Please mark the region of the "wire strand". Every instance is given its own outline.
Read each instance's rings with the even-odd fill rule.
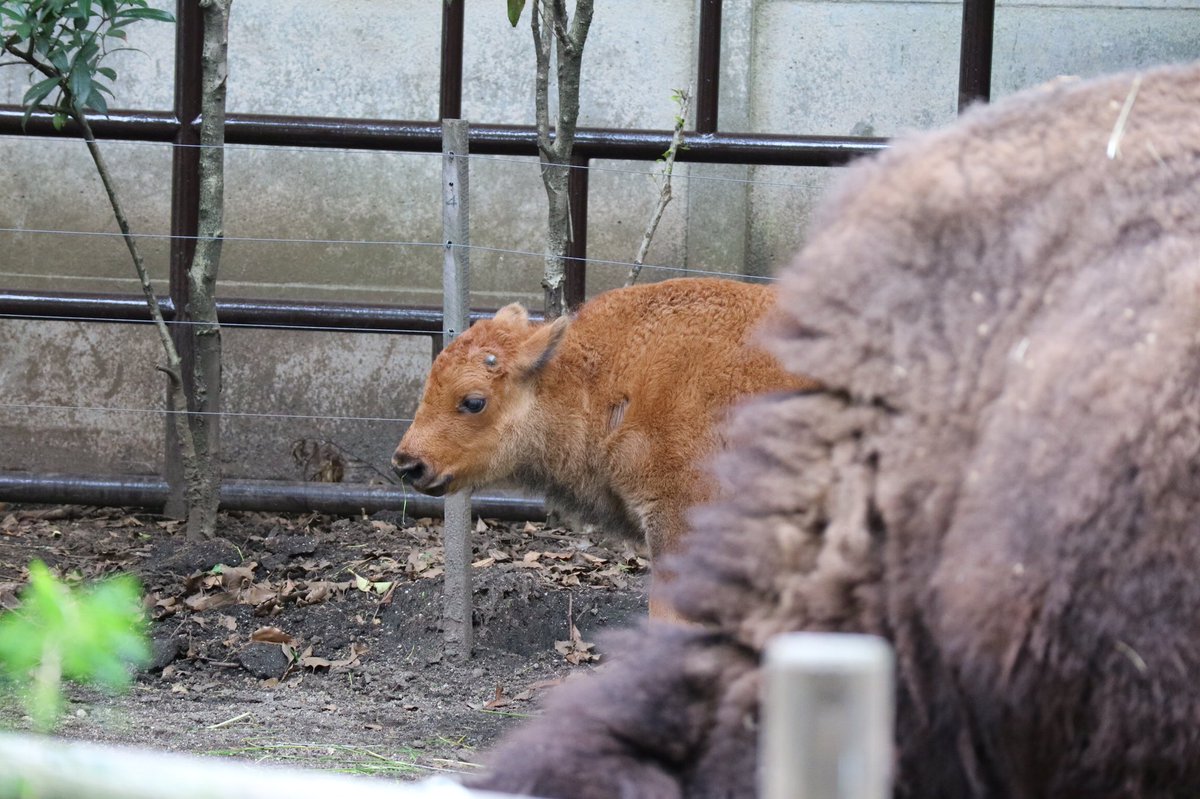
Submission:
[[[438,337],[442,336],[442,331],[383,327],[350,327],[272,323],[241,323],[219,322],[221,328],[273,330],[311,332],[376,333]],[[27,319],[34,318],[40,321],[111,323],[143,325],[153,325],[157,323],[153,319],[131,318],[114,319],[109,317],[91,316],[77,316],[10,313],[0,313],[0,319]],[[209,323],[189,320],[164,319],[164,324],[171,326],[201,326]]]
[[[444,249],[447,245],[441,242],[419,241],[383,240],[310,239],[233,236],[225,235],[223,242],[301,244],[419,247]],[[682,272],[690,274],[738,278],[759,282],[771,282],[777,279],[771,276],[746,275],[737,272],[699,269],[681,266],[644,264],[642,269]],[[119,232],[62,230],[48,229],[0,227],[0,233],[115,238],[123,238],[124,234]],[[544,258],[544,252],[472,244],[454,246],[470,251]],[[635,265],[630,261],[565,256],[565,260],[594,265],[629,268]],[[199,236],[141,233],[130,233],[133,238],[172,240],[200,240]]]
[[[220,411],[197,411],[175,410],[163,408],[136,408],[101,406],[85,406],[27,403],[0,403],[0,408],[11,410],[39,411],[44,410],[140,414],[172,415],[183,414],[202,416],[214,416],[236,418],[260,418],[302,420],[317,420],[394,423],[412,423],[412,418],[305,414],[293,414],[258,412]]]

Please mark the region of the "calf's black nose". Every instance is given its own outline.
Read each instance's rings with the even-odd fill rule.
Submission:
[[[392,459],[392,467],[401,479],[411,484],[419,482],[427,474],[427,466],[421,459],[409,456],[405,453],[397,452]]]

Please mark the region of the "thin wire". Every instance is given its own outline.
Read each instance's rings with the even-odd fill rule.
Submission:
[[[372,333],[389,333],[387,334],[442,336],[442,330],[425,330],[382,327],[348,327],[292,324],[237,323],[219,322],[221,328],[239,328],[317,332]],[[50,316],[38,314],[34,318],[40,321],[86,322],[150,325],[156,325],[153,319],[100,317],[94,316]],[[205,325],[209,323],[187,320],[164,320],[164,325],[195,326]],[[32,314],[10,313],[0,313],[0,319],[30,319]]]
[[[230,150],[259,150],[277,152],[364,154],[435,157],[440,159],[443,154],[439,152],[397,150],[391,151],[358,148],[292,147],[283,145],[231,144],[185,144],[165,142],[121,140],[122,145],[192,148],[218,148]],[[462,157],[472,160],[524,164],[541,168],[549,166],[622,174],[657,177],[662,173],[654,170],[643,170],[585,164],[554,164],[543,162],[535,156],[520,157],[485,154],[468,154]],[[719,183],[750,184],[797,190],[809,189],[809,185],[782,181],[769,181],[708,175],[693,175],[690,171],[674,174],[688,181],[692,180]],[[64,142],[83,141],[70,138],[42,137],[13,135],[8,137],[29,140]],[[807,168],[828,169],[828,167],[800,167],[785,165],[756,164],[752,166],[779,166],[791,168]],[[634,159],[607,158],[603,160],[636,160]],[[684,142],[686,150],[686,135]]]
[[[309,239],[226,236],[222,239],[228,242],[307,244],[433,247],[443,249],[447,246],[441,242],[382,240]],[[748,275],[728,271],[706,270],[680,266],[644,264],[642,269],[659,270],[744,279],[761,282],[773,282],[775,277]],[[122,238],[124,234],[118,232],[84,231],[0,227],[0,233]],[[471,244],[452,246],[471,251],[544,258],[545,252],[531,251]],[[635,265],[630,261],[564,256],[564,260],[596,265],[628,268]],[[199,236],[139,233],[130,233],[133,238],[200,240]]]
[[[130,408],[118,407],[62,405],[27,403],[0,403],[0,408],[12,410],[49,410],[168,415],[184,414],[241,418],[259,418],[305,420],[358,421],[366,422],[411,423],[412,418],[356,416],[349,416],[223,411],[193,411],[149,408]]]

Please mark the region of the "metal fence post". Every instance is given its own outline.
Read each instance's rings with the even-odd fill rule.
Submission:
[[[444,233],[443,300],[443,345],[447,345],[469,327],[469,225],[468,146],[469,124],[464,120],[443,120],[443,229]],[[443,616],[444,634],[448,654],[470,658],[473,643],[471,570],[471,508],[469,492],[461,492],[446,497],[444,520],[445,573],[443,599]]]
[[[894,714],[894,658],[890,645],[882,638],[866,635],[826,633],[794,633],[774,637],[766,646],[759,773],[760,794],[766,799],[886,799],[891,796]]]

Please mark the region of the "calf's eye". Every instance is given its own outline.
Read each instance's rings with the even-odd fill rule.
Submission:
[[[459,405],[461,411],[472,414],[477,414],[483,411],[486,406],[486,398],[472,395],[464,398]]]

